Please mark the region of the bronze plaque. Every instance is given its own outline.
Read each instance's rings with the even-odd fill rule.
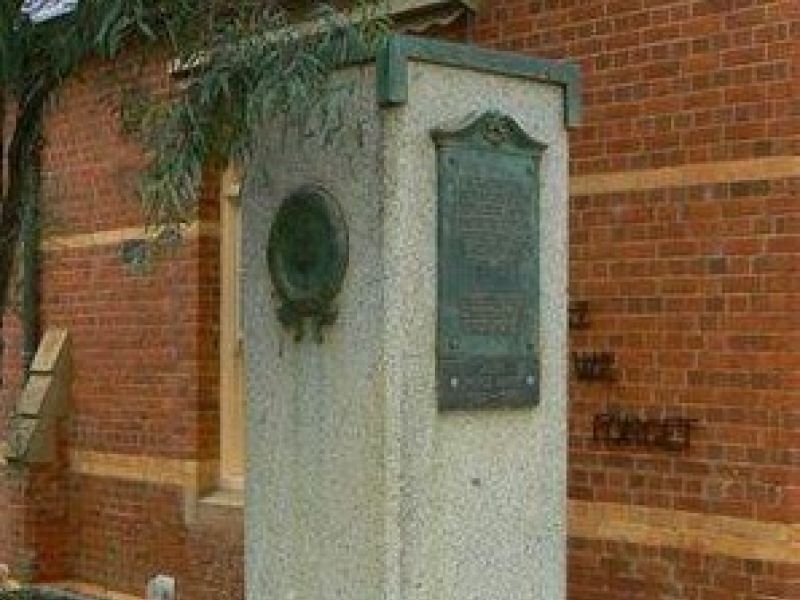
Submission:
[[[267,256],[270,275],[281,303],[277,316],[284,326],[293,330],[297,341],[303,340],[306,322],[310,320],[315,339],[322,342],[322,328],[333,324],[337,316],[336,298],[342,286],[348,262],[348,234],[343,214],[337,201],[323,189],[306,185],[283,201],[270,228]]]
[[[439,410],[530,407],[539,401],[539,258],[538,254],[539,232],[538,212],[539,160],[544,146],[530,138],[510,117],[490,111],[455,129],[434,131],[438,157],[438,236],[437,393]]]

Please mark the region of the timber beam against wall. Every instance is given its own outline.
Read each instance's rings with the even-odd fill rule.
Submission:
[[[70,373],[71,368],[68,331],[63,329],[52,329],[45,332],[30,369],[30,375],[24,388],[18,399],[11,418],[7,446],[3,453],[7,464],[23,464],[49,462],[55,459],[57,420],[66,414],[71,378]]]

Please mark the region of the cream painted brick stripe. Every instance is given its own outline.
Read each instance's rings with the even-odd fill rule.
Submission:
[[[54,235],[46,237],[43,244],[45,250],[73,249],[117,244],[128,240],[145,238],[150,235],[144,226],[112,229],[88,233],[65,235]],[[196,239],[200,237],[219,237],[219,226],[216,222],[196,221],[187,226],[183,233],[186,239]]]
[[[800,176],[800,156],[778,156],[761,158],[701,163],[662,168],[575,176],[570,177],[570,196],[633,191],[639,191],[696,185],[755,180],[769,180]],[[44,242],[45,249],[50,250],[81,248],[114,244],[127,240],[146,237],[147,233],[144,227],[128,227],[81,234],[49,236]],[[187,229],[186,235],[189,239],[204,236],[219,236],[219,225],[214,222],[193,222]],[[238,195],[239,189],[237,184],[229,182],[223,193],[229,196]]]
[[[146,600],[141,596],[129,594],[113,590],[104,586],[86,582],[70,581],[61,581],[48,584],[48,588],[80,594],[84,594],[98,599],[102,598],[106,600]],[[8,581],[8,589],[12,591],[23,589],[23,584],[16,580],[12,579]],[[4,587],[1,591],[6,591]]]
[[[706,184],[759,180],[769,180],[800,176],[800,156],[777,156],[761,158],[691,164],[653,169],[603,173],[570,177],[570,196],[576,196],[616,192],[639,191]]]
[[[568,530],[570,535],[583,538],[632,543],[651,546],[661,546],[706,554],[720,554],[738,558],[800,564],[800,524],[792,523],[788,524],[631,505],[573,500],[568,501]],[[218,468],[217,462],[73,450],[70,454],[70,468],[74,474],[162,485],[172,485],[194,490],[198,480]]]
[[[113,590],[106,587],[91,583],[85,582],[67,581],[53,585],[57,589],[64,589],[68,591],[89,596],[93,598],[102,598],[106,600],[145,600],[143,596],[134,595]]]
[[[217,460],[202,461],[186,459],[178,459],[155,456],[100,452],[81,450],[72,450],[69,455],[71,472],[78,474],[98,477],[113,478],[142,483],[161,485],[171,485],[184,488],[192,488],[198,485],[198,481],[206,480],[217,472],[219,465]]]
[[[792,523],[788,524],[631,505],[585,501],[570,500],[568,508],[569,513],[568,530],[571,536],[653,546],[663,546],[706,554],[721,554],[739,558],[800,564],[800,524]]]

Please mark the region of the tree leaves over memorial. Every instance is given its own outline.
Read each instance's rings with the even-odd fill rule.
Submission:
[[[324,114],[331,95],[329,74],[346,55],[379,45],[388,28],[386,20],[373,3],[362,0],[347,14],[325,4],[291,2],[291,13],[269,0],[81,0],[71,13],[35,25],[22,11],[23,0],[0,0],[0,153],[5,167],[0,171],[0,314],[5,312],[12,269],[26,203],[37,197],[40,177],[39,156],[44,139],[43,116],[59,87],[91,59],[115,60],[127,51],[169,57],[172,65],[186,77],[166,98],[152,98],[142,93],[123,113],[126,128],[143,144],[148,162],[137,184],[148,226],[177,227],[193,218],[201,176],[205,167],[234,160],[246,166],[254,147],[254,134],[278,116],[290,116],[302,121],[303,115],[319,107]]]

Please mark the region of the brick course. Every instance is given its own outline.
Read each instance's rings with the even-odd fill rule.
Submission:
[[[477,44],[581,62],[586,112],[582,125],[571,133],[570,297],[589,302],[589,329],[570,332],[572,351],[614,351],[618,367],[614,383],[570,382],[569,497],[574,501],[682,514],[737,519],[759,536],[759,524],[792,526],[800,522],[800,174],[791,160],[800,154],[800,2],[790,0],[488,0],[469,30]],[[219,243],[213,227],[203,229],[143,273],[134,273],[120,261],[120,239],[92,244],[75,236],[142,226],[142,216],[126,182],[142,161],[134,146],[118,132],[119,90],[136,76],[158,90],[169,85],[161,62],[133,71],[134,60],[121,76],[107,65],[95,64],[68,86],[48,122],[47,171],[48,206],[43,295],[44,324],[70,328],[76,376],[65,449],[188,460],[213,460],[219,453],[218,367]],[[0,563],[41,556],[39,577],[89,581],[116,590],[140,594],[148,577],[160,571],[177,575],[182,599],[242,598],[242,523],[235,510],[186,519],[184,491],[177,485],[80,474],[62,469],[63,482],[53,472],[0,484]],[[784,600],[800,597],[800,568],[797,561],[764,559],[746,547],[716,542],[712,531],[697,549],[677,544],[664,525],[632,522],[634,535],[582,521],[569,546],[569,599]],[[601,447],[591,438],[592,415],[612,408],[655,417],[674,414],[699,419],[691,449],[681,453]],[[6,317],[5,387],[0,417],[9,410],[19,383],[19,329],[13,314]],[[219,220],[215,175],[209,175],[198,217],[206,225]],[[462,39],[468,30],[458,23],[441,34]]]
[[[580,193],[572,195],[570,206],[571,244],[570,297],[589,302],[589,329],[571,332],[572,351],[608,350],[616,354],[617,378],[612,384],[571,381],[569,495],[573,500],[750,519],[755,531],[760,523],[800,523],[798,437],[800,350],[798,221],[800,169],[777,175],[767,167],[764,157],[796,156],[800,151],[800,44],[800,3],[789,1],[719,0],[701,1],[499,0],[489,4],[474,24],[477,43],[581,62],[586,109],[583,124],[571,134],[571,173]],[[639,544],[623,542],[623,532],[597,527],[596,538],[571,537],[569,561],[569,600],[601,598],[800,598],[797,563],[735,559],[723,545],[714,553],[714,536],[695,554],[669,545],[675,541],[655,528]],[[691,450],[676,454],[631,448],[609,448],[592,441],[592,416],[609,409],[646,416],[678,415],[699,419]],[[733,169],[727,182],[710,170],[685,167],[735,160],[744,165],[745,179]],[[607,172],[628,174],[611,181],[594,177]]]
[[[122,262],[122,242],[142,237],[143,216],[131,189],[132,177],[143,161],[135,145],[120,132],[121,93],[133,82],[161,92],[168,84],[165,62],[156,61],[134,69],[136,57],[115,70],[105,64],[93,64],[66,86],[46,121],[45,194],[42,312],[44,327],[65,326],[72,337],[73,380],[70,412],[58,465],[38,467],[17,477],[6,475],[0,490],[0,562],[9,563],[15,576],[39,580],[91,582],[105,589],[142,595],[148,579],[159,572],[176,576],[182,599],[240,598],[243,593],[243,532],[240,514],[204,519],[192,518],[182,486],[70,474],[68,451],[82,451],[196,460],[216,459],[219,445],[218,358],[219,263],[217,227],[211,226],[219,219],[216,195],[217,177],[208,175],[198,216],[200,223],[175,250],[166,250],[141,271]],[[1,415],[6,418],[20,385],[20,335],[16,315],[6,316],[5,392]]]

